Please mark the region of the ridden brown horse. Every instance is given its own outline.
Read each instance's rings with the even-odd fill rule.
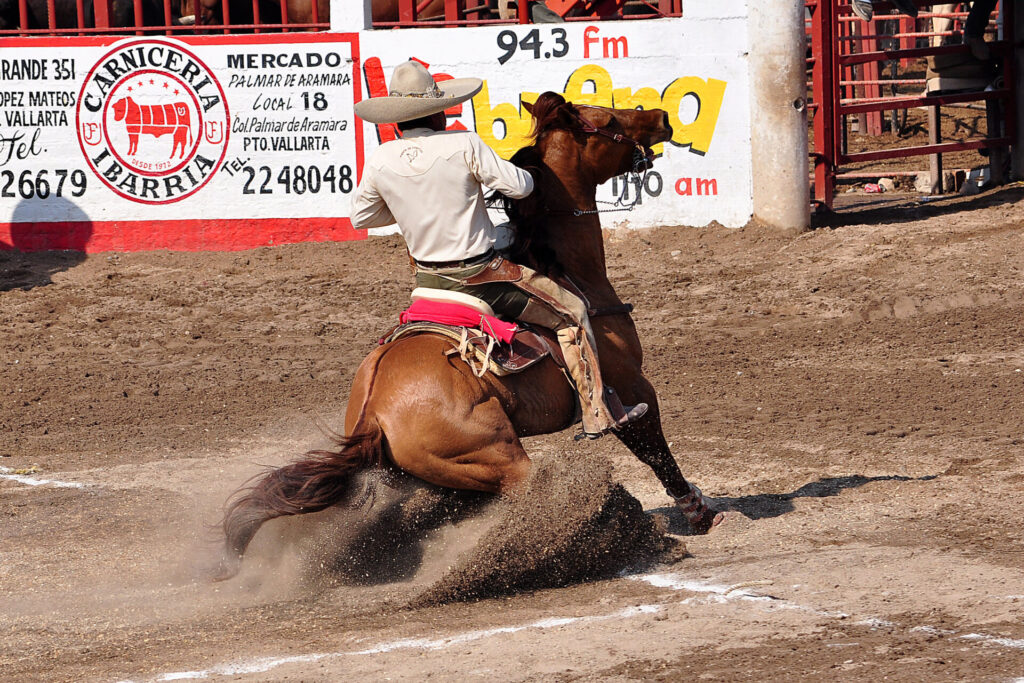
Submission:
[[[453,342],[440,336],[425,334],[395,340],[371,352],[356,371],[345,420],[345,434],[337,450],[312,452],[296,462],[267,472],[236,496],[225,513],[226,554],[218,578],[228,578],[237,571],[239,559],[261,524],[275,517],[318,511],[355,497],[354,474],[385,464],[440,487],[495,493],[509,493],[524,484],[531,462],[519,439],[569,428],[575,413],[575,394],[550,358],[521,373],[500,377],[488,373],[478,378],[467,364],[446,354]],[[535,144],[520,151],[513,160],[530,169],[537,181],[533,196],[512,203],[510,217],[518,220],[514,255],[541,269],[555,262],[586,296],[591,308],[606,313],[592,318],[603,376],[627,404],[648,402],[648,415],[614,433],[639,459],[651,467],[697,533],[705,533],[722,518],[683,477],[662,434],[655,391],[642,372],[642,349],[634,323],[607,278],[600,220],[596,210],[596,186],[651,160],[651,146],[672,137],[665,111],[575,107],[555,93],[544,93],[533,106],[523,104],[534,115]],[[541,233],[546,220],[556,225]]]

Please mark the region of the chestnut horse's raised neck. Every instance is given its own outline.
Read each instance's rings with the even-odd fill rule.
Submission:
[[[336,451],[310,453],[298,461],[263,474],[233,500],[225,515],[226,552],[219,579],[235,574],[240,557],[262,523],[278,516],[315,512],[355,497],[354,474],[381,465],[392,466],[437,486],[493,493],[511,492],[525,482],[531,462],[519,438],[569,428],[575,415],[575,393],[550,358],[517,375],[476,377],[469,365],[447,354],[452,341],[433,334],[399,338],[369,353],[356,372],[347,410],[344,433]],[[656,394],[641,370],[642,348],[634,324],[607,277],[601,227],[596,208],[596,186],[610,178],[649,163],[651,146],[670,139],[672,132],[665,111],[575,107],[555,93],[543,93],[533,106],[523,104],[534,116],[535,144],[519,151],[512,161],[530,169],[537,180],[535,194],[508,206],[518,235],[511,253],[536,268],[564,274],[586,295],[591,309],[609,312],[592,318],[605,383],[616,388],[624,403],[647,402],[650,408],[646,416],[614,433],[639,459],[651,467],[697,533],[705,533],[722,518],[683,477],[662,434]]]

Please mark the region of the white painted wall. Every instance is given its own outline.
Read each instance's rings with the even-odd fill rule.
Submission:
[[[606,214],[602,221],[609,226],[647,227],[670,224],[705,225],[713,221],[732,227],[745,225],[753,215],[747,39],[747,23],[742,2],[722,2],[726,16],[701,16],[656,20],[436,29],[415,29],[363,32],[359,38],[365,87],[372,93],[372,73],[379,69],[387,79],[395,65],[413,57],[426,62],[433,73],[455,77],[474,76],[484,79],[486,88],[449,121],[477,131],[505,158],[528,142],[530,116],[520,105],[547,90],[563,93],[571,102],[601,106],[663,108],[669,112],[675,131],[673,141],[656,150],[661,154],[647,180],[643,201],[634,211]],[[612,180],[600,188],[599,199],[613,202],[622,183]],[[365,150],[371,152],[379,137],[374,125],[364,127]],[[516,43],[514,52],[501,46]]]

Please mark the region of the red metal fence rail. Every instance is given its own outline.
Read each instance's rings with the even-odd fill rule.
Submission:
[[[924,79],[881,79],[878,66],[885,62],[907,65],[910,61],[931,56],[969,53],[967,45],[920,46],[921,39],[952,34],[919,31],[912,18],[895,15],[880,15],[889,7],[881,1],[875,5],[876,18],[867,24],[853,15],[848,0],[809,0],[806,4],[809,16],[810,55],[808,61],[811,77],[812,100],[809,107],[813,125],[813,201],[819,209],[831,209],[833,202],[836,180],[846,164],[928,155],[933,159],[932,172],[941,176],[941,154],[957,151],[983,149],[1002,150],[1017,142],[1016,103],[1013,47],[1018,40],[1014,35],[1014,2],[1001,2],[1003,37],[988,44],[993,55],[1001,64],[1002,86],[952,94],[882,95],[881,85],[924,83]],[[860,132],[873,136],[881,133],[883,112],[908,110],[917,107],[929,108],[930,144],[849,153],[844,146],[850,117],[861,117]],[[988,135],[984,138],[944,143],[938,135],[938,107],[983,101],[990,110]],[[878,27],[880,20],[899,22],[897,33],[882,34]],[[927,20],[937,16],[962,18],[966,13],[940,14],[922,11],[917,20]],[[934,3],[922,0],[917,3],[923,10]],[[881,46],[883,42],[894,44],[891,48]]]
[[[330,28],[330,0],[18,0],[1,4],[0,11],[0,36],[63,35],[84,35],[117,33],[152,34],[189,34],[326,30]],[[396,28],[531,23],[533,11],[538,3],[565,21],[587,21],[617,19],[644,19],[682,15],[682,0],[547,0],[543,3],[511,0],[375,0],[372,4],[372,27],[377,28]]]

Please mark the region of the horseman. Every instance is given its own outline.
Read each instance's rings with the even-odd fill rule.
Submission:
[[[641,418],[648,409],[646,402],[624,407],[613,389],[602,383],[595,339],[583,298],[569,289],[570,283],[560,283],[524,265],[513,263],[494,249],[498,231],[485,210],[484,185],[513,198],[524,198],[533,191],[534,179],[528,172],[501,158],[473,131],[447,131],[445,110],[469,99],[482,88],[482,80],[471,77],[437,83],[422,64],[411,60],[394,68],[388,96],[375,97],[355,104],[357,116],[374,124],[396,123],[402,137],[381,145],[365,163],[363,175],[352,202],[351,221],[356,230],[397,224],[414,263],[416,287],[456,291],[485,301],[499,317],[554,329],[580,400],[584,433],[591,439]]]

